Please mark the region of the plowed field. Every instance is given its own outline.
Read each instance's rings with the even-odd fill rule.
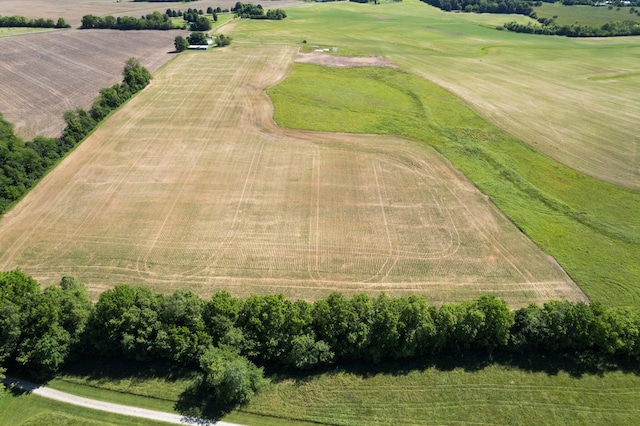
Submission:
[[[62,16],[71,26],[79,26],[83,15],[91,14],[101,16],[105,15],[122,16],[133,16],[137,17],[157,11],[163,13],[168,8],[176,10],[185,10],[192,8],[206,10],[209,6],[213,7],[230,8],[235,5],[236,0],[202,0],[192,4],[177,2],[137,2],[126,0],[58,0],[54,1],[46,0],[2,0],[2,16],[18,15],[30,18],[48,18],[56,20]],[[288,6],[296,2],[293,0],[278,0],[277,7]]]
[[[64,127],[63,112],[80,107],[89,108],[100,89],[122,81],[122,72],[126,59],[136,56],[152,73],[172,57],[174,37],[179,34],[189,34],[183,31],[131,31],[93,30],[58,30],[0,38],[0,111],[8,121],[14,124],[16,132],[26,140],[38,135],[57,137]]]
[[[284,78],[297,52],[294,46],[237,45],[223,50],[184,53],[155,74],[154,83],[116,113],[0,221],[0,269],[19,267],[45,284],[57,282],[62,275],[73,275],[87,284],[93,296],[119,283],[144,284],[166,292],[185,287],[205,296],[224,288],[237,295],[279,293],[312,300],[334,291],[424,295],[434,302],[456,301],[489,293],[505,298],[513,307],[553,299],[585,300],[582,293],[557,264],[520,233],[482,194],[442,157],[421,144],[391,137],[281,130],[272,124],[272,107],[263,90]]]

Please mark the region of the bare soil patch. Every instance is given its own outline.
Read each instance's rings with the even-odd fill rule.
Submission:
[[[64,127],[63,112],[80,107],[89,108],[100,89],[122,81],[122,71],[126,60],[134,56],[153,73],[172,57],[174,36],[187,33],[183,31],[133,31],[129,32],[106,30],[59,30],[0,38],[0,111],[6,119],[15,125],[16,132],[23,138],[30,139],[37,135],[58,136]]]
[[[307,53],[299,52],[296,57],[295,62],[314,64],[331,67],[342,67],[340,68],[366,66],[383,67],[387,66],[396,67],[392,63],[385,58],[380,56],[346,56],[334,55],[327,53]]]
[[[0,269],[19,267],[45,284],[55,283],[64,275],[76,276],[88,285],[93,296],[119,283],[144,284],[166,293],[185,287],[205,297],[223,288],[237,295],[284,293],[290,297],[314,300],[333,291],[424,295],[435,303],[466,299],[489,293],[504,298],[515,307],[551,299],[585,300],[584,295],[562,270],[509,222],[474,186],[441,156],[420,144],[392,137],[293,131],[277,128],[272,120],[273,109],[263,90],[284,78],[296,54],[296,47],[272,45],[238,45],[222,50],[183,53],[156,74],[154,82],[108,120],[0,221]]]

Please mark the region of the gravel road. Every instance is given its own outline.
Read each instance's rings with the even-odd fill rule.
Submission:
[[[174,424],[205,426],[241,426],[236,424],[225,422],[192,417],[129,406],[111,403],[101,401],[82,397],[63,392],[13,377],[7,376],[5,381],[5,385],[18,388],[42,397],[86,408],[98,410],[127,416],[136,417]]]

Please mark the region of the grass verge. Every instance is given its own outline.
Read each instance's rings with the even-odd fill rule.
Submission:
[[[126,426],[151,425],[166,425],[166,423],[153,422],[149,420],[139,419],[78,407],[30,394],[7,391],[0,393],[0,424],[7,425],[25,425],[34,426],[38,425],[57,426],[75,426],[79,425],[92,426],[121,425]]]
[[[399,363],[389,363],[373,368],[360,365],[337,368],[297,376],[281,372],[269,372],[270,384],[247,405],[225,416],[223,420],[249,425],[300,425],[323,424],[340,425],[363,424],[468,424],[470,418],[479,424],[603,424],[620,425],[637,424],[640,419],[640,409],[636,403],[640,393],[640,379],[637,366],[611,364],[605,359],[597,359],[586,356],[537,356],[513,358],[508,354],[480,355],[468,354],[464,356],[435,358]],[[114,394],[129,395],[130,405],[145,406],[143,400],[151,397],[179,402],[193,380],[187,375],[179,378],[176,371],[166,370],[163,375],[159,363],[151,379],[147,364],[110,362],[103,360],[68,370],[61,379],[52,382],[50,386],[70,392],[59,384],[72,381],[74,393],[114,402]],[[108,372],[97,379],[90,376],[106,368]]]

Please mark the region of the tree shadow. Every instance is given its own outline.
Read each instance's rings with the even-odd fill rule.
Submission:
[[[353,374],[364,378],[369,378],[380,375],[403,376],[415,371],[424,371],[428,369],[434,369],[444,372],[448,372],[458,369],[471,373],[481,371],[492,366],[499,366],[536,373],[543,373],[550,376],[555,376],[563,372],[574,378],[579,378],[586,375],[601,376],[610,372],[621,371],[625,373],[640,376],[640,365],[631,359],[616,357],[594,352],[558,353],[530,353],[525,355],[506,352],[495,352],[491,354],[480,352],[468,352],[463,354],[442,355],[425,357],[408,360],[391,360],[376,364],[357,362],[350,362],[313,369],[303,372],[290,370],[280,367],[265,368],[265,372],[272,382],[276,383],[287,380],[294,380],[300,383],[305,383],[311,381],[318,376],[345,373]]]
[[[216,421],[221,419],[221,418],[235,409],[239,408],[239,405],[231,404],[220,404],[216,399],[203,384],[201,380],[198,380],[184,391],[180,394],[179,398],[174,407],[175,410],[188,419],[210,419]]]
[[[61,370],[60,374],[65,375],[83,377],[90,380],[101,381],[115,381],[129,379],[135,379],[141,381],[151,379],[162,379],[171,382],[188,378],[196,378],[198,374],[195,368],[186,367],[172,362],[162,360],[145,362],[128,360],[117,359],[102,357],[95,357],[89,360],[84,359],[66,366]]]

